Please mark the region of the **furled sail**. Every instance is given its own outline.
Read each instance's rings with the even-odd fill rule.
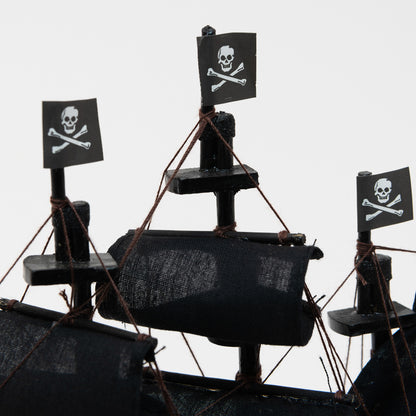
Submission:
[[[249,233],[234,233],[234,238],[217,238],[213,232],[187,232],[147,231],[142,236],[130,254],[116,279],[121,294],[127,302],[137,324],[163,329],[187,332],[231,342],[280,345],[305,345],[311,337],[314,320],[306,302],[302,300],[305,275],[309,259],[322,257],[321,250],[312,246],[281,246],[264,242],[270,234],[256,234],[257,238],[250,238]],[[110,293],[101,305],[99,311],[105,318],[127,320],[115,293]],[[120,262],[134,235],[131,230],[108,250],[116,261]]]
[[[79,327],[70,326],[61,324],[53,326],[64,315],[18,303],[13,307],[17,310],[0,311],[0,385],[4,384],[0,390],[0,415],[35,415],[50,416],[54,415],[119,414],[136,416],[140,414],[140,396],[142,381],[142,363],[145,358],[152,359],[155,340],[150,338],[140,342],[135,334],[87,321],[78,321]],[[28,360],[23,359],[33,350]],[[10,377],[18,366],[17,371]],[[43,341],[35,348],[39,341]]]

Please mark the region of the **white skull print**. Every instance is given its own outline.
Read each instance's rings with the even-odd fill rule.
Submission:
[[[392,190],[392,185],[391,181],[386,178],[381,178],[375,183],[374,188],[374,195],[376,196],[379,203],[384,204],[388,202],[390,197],[390,194]]]
[[[77,109],[73,106],[67,106],[63,111],[61,115],[61,124],[63,125],[65,133],[70,135],[74,133],[76,128],[76,124],[78,121],[78,117],[79,113]]]
[[[218,56],[218,62],[220,65],[223,72],[229,72],[232,68],[232,63],[234,59],[234,49],[229,46],[230,45],[226,45],[221,47],[218,51],[217,58]]]

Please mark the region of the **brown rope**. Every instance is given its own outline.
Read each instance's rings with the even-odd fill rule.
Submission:
[[[262,384],[266,384],[265,383],[278,367],[288,355],[292,350],[295,347],[291,346],[286,352],[283,356],[273,368],[270,372],[265,378],[262,383]]]
[[[305,283],[305,292],[307,292],[308,301],[314,305],[315,313],[315,319],[319,322],[318,329],[321,339],[337,384],[340,390],[345,390],[340,372],[334,355],[337,354],[335,348],[330,340],[320,315],[319,309],[313,300],[308,288]],[[279,237],[284,239],[290,231],[270,202],[264,194],[257,183],[242,163],[234,152],[232,148],[223,137],[212,121],[208,120],[211,126],[221,140],[234,157],[250,179],[268,205],[284,227],[287,233],[281,232]],[[334,369],[330,355],[326,347],[321,330],[324,332],[330,347],[330,350],[335,367]],[[367,414],[368,412],[365,407],[364,403],[362,403]],[[324,306],[329,303],[330,299]],[[320,325],[322,329],[319,329]],[[352,271],[350,275],[354,272]]]
[[[373,253],[372,259],[376,267],[376,271],[377,281],[379,289],[383,307],[385,314],[386,319],[386,323],[388,327],[388,333],[391,345],[395,363],[397,369],[399,374],[400,383],[403,395],[407,410],[409,416],[411,416],[410,406],[408,401],[403,375],[401,369],[399,358],[393,336],[389,317],[389,313],[386,301],[384,295],[381,281],[382,279],[380,275],[382,275],[381,267],[375,254]],[[385,280],[384,275],[382,280]],[[395,319],[398,319],[397,314]]]
[[[280,244],[284,244],[288,237],[289,233],[287,230],[283,230],[278,233],[278,239]]]
[[[32,348],[26,355],[22,360],[12,371],[6,378],[0,386],[0,390],[5,386],[16,373],[24,364],[36,350],[44,341],[50,334],[54,328],[60,324],[63,321],[64,317],[61,318],[61,319],[55,322],[54,323],[49,329],[36,343]]]
[[[354,267],[343,281],[329,298],[326,303],[322,306],[321,311],[323,311],[349,279],[362,263],[367,256],[373,251],[375,246],[372,244],[367,245],[367,251],[364,251],[363,246],[364,243],[357,242],[357,253],[355,257],[354,262],[355,263]],[[359,274],[359,278],[361,276],[363,285],[366,285],[367,283],[363,277]],[[358,254],[359,251],[362,254]]]
[[[205,377],[205,375],[194,353],[184,333],[182,331],[181,334],[194,360],[202,376]]]
[[[147,338],[146,334],[141,334],[137,325],[133,317],[127,304],[110,274],[89,235],[87,230],[75,208],[71,201],[68,200],[68,203],[73,211],[83,231],[98,259],[109,280],[109,281],[117,296],[121,304],[126,315],[138,334],[138,339],[142,339],[142,335]],[[170,415],[171,416],[180,416],[178,412],[171,399],[158,367],[156,359],[155,358],[153,362],[156,367],[156,371],[155,376],[162,391],[167,409]],[[101,297],[101,301],[105,298]],[[149,362],[150,367],[153,369]]]
[[[29,242],[22,251],[7,271],[0,280],[0,285],[1,285],[21,258],[25,253],[33,242],[37,237],[51,218],[53,214],[53,211],[39,228]]]
[[[186,138],[167,165],[162,174],[161,178],[156,195],[155,199],[155,203],[156,202],[162,188],[163,182],[166,176],[167,172],[180,153],[191,136],[193,131],[195,130],[196,126],[195,126],[191,133]],[[199,113],[199,117],[200,119],[206,116],[210,117],[214,117],[216,113],[214,107],[214,109],[207,113],[202,113],[200,109]],[[200,132],[202,124],[204,123],[204,121],[198,122],[200,126],[200,127],[196,134],[200,136],[202,135],[202,131]],[[148,230],[150,227],[151,221],[151,217],[148,223],[147,228]],[[206,123],[205,122],[204,129],[206,125]]]
[[[337,362],[340,364],[351,385],[358,400],[363,410],[367,416],[371,416],[360,393],[359,392],[350,376],[334,346],[325,328],[325,326],[320,314],[316,310],[315,313],[318,332],[321,338],[322,343],[326,352],[328,360],[332,369],[333,365],[331,364],[331,360],[329,354],[327,353],[325,344],[321,330],[322,329],[331,352],[332,357],[334,358],[335,364],[337,367]],[[315,310],[319,308],[315,303],[306,285],[305,286],[305,293],[309,302]],[[338,389],[342,391],[346,391],[343,385],[342,377],[340,383],[343,387]],[[336,374],[334,370],[332,370],[335,379],[338,385]],[[341,377],[338,369],[339,378]]]
[[[238,382],[242,382],[245,384],[249,384],[254,383],[258,384],[262,383],[261,374],[261,368],[260,368],[257,373],[253,375],[243,374],[239,372],[236,374],[235,379]]]
[[[326,368],[325,364],[322,357],[319,357],[320,361],[322,366],[327,379],[327,382],[329,390],[332,394],[332,389],[331,387],[329,375]],[[338,391],[340,391],[339,389]],[[345,385],[345,382],[344,383]]]
[[[330,365],[332,374],[339,390],[343,390],[344,392],[344,388],[342,387],[342,383],[338,378],[337,374],[339,373],[339,370],[335,370],[334,366],[336,366],[336,363],[334,363],[328,350],[328,347],[325,341],[325,340],[320,323],[317,322],[317,325],[316,325],[321,342],[329,364]]]
[[[150,335],[143,333],[142,333],[138,335],[137,340],[141,342],[149,339],[150,337]]]
[[[378,249],[379,250],[383,250],[400,252],[416,254],[416,250],[412,250],[397,248],[389,247],[385,246],[375,245],[374,248],[374,250]]]
[[[341,391],[338,391],[334,393],[334,400],[339,402],[340,401],[343,399],[345,393]]]
[[[155,360],[153,363],[155,365],[155,369],[153,368],[152,363],[149,363],[149,366],[152,371],[161,391],[167,409],[170,416],[180,416],[180,415],[174,404],[164,381],[163,378],[162,374]]]
[[[177,174],[196,142],[200,137],[203,132],[199,129],[192,139],[190,143],[179,162],[172,175],[158,195],[153,205],[141,226],[136,229],[132,240],[124,255],[119,264],[120,269],[123,267],[127,259],[143,233],[148,223],[151,219],[160,202],[164,195],[167,191],[171,183]],[[205,120],[209,120],[215,116],[215,112],[214,110],[206,114],[205,113],[203,118],[200,118],[188,136],[188,138],[192,135],[198,126]]]
[[[52,332],[56,327],[62,323],[71,323],[71,319],[72,320],[79,316],[83,316],[85,313],[84,308],[96,294],[97,292],[86,301],[79,308],[73,309],[64,315],[58,320],[53,323],[53,324],[48,330],[35,344],[32,348],[25,356],[21,361],[11,372],[6,378],[0,386],[0,390],[5,386],[16,373],[25,363],[36,350],[45,340]],[[12,299],[14,300],[10,300],[7,306],[7,310],[12,311],[14,304],[19,301]]]
[[[245,382],[241,382],[243,383],[239,384],[234,388],[209,405],[204,408],[195,414],[194,416],[199,416],[206,412],[208,410],[213,407],[220,402],[240,389],[246,385],[246,383]]]
[[[208,122],[213,129],[226,147],[236,160],[254,185],[264,200],[286,230],[286,231],[290,232],[288,228],[284,222],[271,203],[265,195],[258,184],[250,174],[247,169],[242,163],[235,153],[233,149],[229,144],[224,138],[218,129],[214,124],[211,119],[207,119]]]
[[[345,367],[348,372],[349,361],[350,357],[351,345],[351,337],[349,337],[347,351],[346,359],[345,363]],[[345,386],[346,384],[346,374],[344,374],[344,377],[343,382]]]
[[[376,256],[375,259],[377,262],[379,272],[380,270],[381,276],[383,278],[380,279],[384,285],[384,289],[388,296],[388,299],[393,311],[397,323],[399,328],[399,332],[400,334],[409,358],[414,373],[416,376],[416,367],[409,347],[408,343],[404,334],[404,330],[402,326],[396,309],[390,295],[386,281],[386,280],[381,271],[381,267],[377,258]]]
[[[354,393],[363,409],[363,410],[367,416],[371,416],[360,393],[359,392],[355,384],[351,378],[349,374],[337,352],[330,339],[328,339],[328,340],[335,355],[349,381],[354,392]]]
[[[15,299],[10,299],[8,303],[6,309],[7,311],[11,311],[13,308],[15,304],[15,303],[19,302]]]
[[[51,240],[54,233],[54,229],[53,228],[49,235],[45,245],[41,253],[41,255],[44,255]]]
[[[65,290],[61,290],[59,293],[59,294],[64,300],[69,310],[71,310],[71,305],[69,300],[66,294],[66,291]]]
[[[227,233],[231,231],[235,231],[237,225],[235,221],[231,224],[226,226],[221,226],[217,225],[215,229],[213,230],[217,237],[224,238],[228,238]]]
[[[44,255],[46,251],[52,237],[54,233],[54,230],[52,229],[51,233],[50,233],[43,249],[41,253],[41,255]],[[20,300],[21,304],[23,302],[30,288],[30,285],[28,284],[25,289],[23,294]]]
[[[312,308],[312,312],[315,319],[317,328],[321,341],[323,347],[328,361],[330,365],[333,376],[337,385],[338,389],[344,391],[345,387],[343,385],[342,381],[339,377],[339,370],[336,361],[334,362],[329,351],[325,340],[330,344],[330,340],[325,328],[319,309],[314,300],[308,288],[305,283],[304,291],[307,298],[308,303]]]
[[[26,287],[22,296],[20,300],[21,304],[23,302],[29,290],[30,286],[29,284],[27,285],[26,286]]]
[[[387,324],[390,330],[389,331],[390,341],[393,342],[390,322],[388,308],[385,300],[384,293],[388,296],[389,305],[394,313],[397,324],[398,325],[402,340],[410,360],[411,365],[414,373],[416,376],[416,367],[408,344],[396,309],[390,295],[389,289],[387,285],[386,280],[381,270],[381,266],[375,253],[376,249],[411,253],[415,254],[416,251],[404,249],[382,246],[358,242],[357,247],[357,252],[361,253],[366,252],[366,253],[371,252],[371,258],[376,268],[376,275],[382,301],[385,311]],[[393,353],[396,353],[395,346],[392,344]],[[400,367],[398,368],[401,375]],[[382,291],[384,286],[384,292]]]
[[[71,201],[68,200],[68,203],[73,211],[81,227],[84,234],[88,240],[102,267],[107,277],[119,300],[127,317],[128,317],[129,321],[133,326],[138,334],[140,334],[138,327],[132,315],[126,302],[122,296],[118,288],[105,265],[94,244],[91,239],[85,226],[83,222]]]
[[[74,300],[74,289],[73,291],[75,279],[74,268],[71,250],[68,231],[66,224],[65,217],[63,211],[63,207],[69,203],[68,197],[63,200],[54,200],[51,198],[53,209],[57,209],[60,215],[64,234],[66,248],[69,264],[71,280],[71,299],[69,303],[69,307],[71,311]],[[58,206],[60,208],[54,208]]]
[[[62,209],[68,204],[73,211],[84,233],[88,239],[108,278],[113,288],[118,296],[128,318],[138,334],[138,340],[146,339],[149,336],[141,334],[132,316],[126,303],[121,295],[110,274],[104,264],[93,243],[88,234],[88,232],[71,201],[67,197],[63,200],[51,198],[52,208],[52,212],[44,222],[18,257],[0,281],[1,284],[29,247],[56,211],[60,211],[68,253],[70,264],[72,264],[72,257],[70,249],[69,240]],[[71,323],[76,318],[80,316],[85,316],[85,310],[83,306],[89,303],[93,297],[97,295],[97,292],[87,300],[84,304],[77,308],[73,308],[66,314],[52,325],[49,329],[37,342],[21,361],[12,371],[0,386],[2,389],[14,375],[24,364],[49,335],[55,327],[62,323]],[[168,410],[171,416],[180,416],[170,399],[170,406],[167,401]],[[159,384],[160,387],[164,385],[163,378]],[[15,301],[8,304],[11,309]],[[70,305],[67,298],[66,299],[67,305]],[[73,272],[73,267],[71,267],[71,275]],[[153,363],[157,366],[156,359]],[[157,368],[158,372],[160,373],[159,369]]]
[[[62,199],[61,199],[50,197],[50,201],[52,208],[52,212],[54,212],[58,210],[62,210],[68,203],[68,198],[66,197]]]
[[[324,309],[352,274],[355,271],[357,271],[357,276],[365,286],[367,283],[363,277],[357,270],[359,266],[366,258],[370,258],[373,262],[376,268],[377,283],[379,288],[388,329],[387,332],[389,336],[395,363],[399,373],[400,383],[408,414],[411,414],[403,377],[400,366],[400,362],[394,341],[389,316],[390,316],[385,297],[385,293],[388,297],[388,301],[395,316],[404,345],[410,360],[413,371],[416,375],[416,367],[402,327],[395,307],[391,299],[387,284],[383,275],[379,262],[375,253],[377,249],[402,252],[415,254],[416,250],[412,250],[375,245],[372,242],[368,243],[357,241],[357,252],[355,258],[355,266],[354,268],[325,304],[322,309]],[[355,386],[352,382],[352,387],[357,394]]]
[[[102,286],[101,287],[102,291],[96,298],[95,304],[91,314],[91,316],[95,316],[94,315],[101,305],[106,298],[111,286],[111,284],[112,283],[108,282]]]

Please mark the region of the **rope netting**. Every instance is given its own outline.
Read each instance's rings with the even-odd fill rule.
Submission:
[[[70,246],[63,211],[64,206],[69,206],[76,217],[84,234],[97,257],[106,275],[108,282],[97,291],[82,305],[74,309],[73,302],[73,290],[69,300],[63,292],[61,295],[67,304],[69,311],[49,329],[0,386],[0,390],[28,359],[33,353],[58,325],[64,322],[86,314],[84,309],[91,300],[95,299],[95,305],[91,313],[91,319],[110,288],[114,290],[130,323],[141,340],[148,335],[141,334],[127,304],[92,241],[84,224],[71,201],[67,197],[64,200],[52,201],[52,212],[42,224],[11,266],[0,280],[1,285],[15,266],[57,211],[61,218],[71,273],[71,279],[74,283],[74,271]],[[200,118],[167,166],[163,172],[153,205],[141,225],[135,230],[133,238],[119,265],[120,270],[125,265],[126,261],[145,230],[149,228],[154,214],[163,197],[196,143],[200,138],[205,128],[209,125],[243,170],[282,226],[287,233],[289,229],[255,180],[242,163],[232,148],[215,125],[212,120],[217,114],[214,109],[208,113],[200,113]],[[365,245],[361,243],[357,248],[357,254],[354,268],[320,309],[305,282],[304,291],[307,300],[312,309],[318,333],[334,379],[338,390],[335,394],[335,398],[345,393],[345,379],[348,379],[364,412],[370,416],[364,402],[349,375],[347,369],[336,350],[334,345],[329,336],[322,318],[322,312],[332,300],[360,265],[363,259],[370,256],[376,264],[380,292],[386,283],[375,255],[375,249],[416,253],[415,251],[399,249],[372,245]],[[168,391],[156,361],[149,364],[155,379],[158,383],[168,411],[170,415],[178,416],[179,414]],[[199,416],[244,386],[247,382],[239,382],[236,387],[203,409],[195,414]],[[400,366],[392,335],[387,305],[386,306],[386,319],[397,367],[400,373]],[[411,360],[413,370],[416,376],[416,369],[397,314],[393,307],[394,313],[399,325],[407,352]],[[263,381],[263,384],[289,354],[293,346],[283,356]],[[180,155],[180,159],[173,172],[163,186],[167,172]],[[183,338],[195,361],[202,375],[204,374],[183,332]],[[401,377],[403,393],[409,415],[410,411],[404,384],[403,377]],[[44,254],[52,236],[52,231],[42,252]],[[28,287],[20,300],[25,298]]]

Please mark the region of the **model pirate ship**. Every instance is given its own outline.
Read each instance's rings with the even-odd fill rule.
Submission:
[[[64,166],[103,159],[98,124],[85,115],[97,116],[93,101],[44,103],[44,136],[45,167],[51,168],[52,188],[52,214],[55,236],[55,255],[28,256],[24,261],[25,279],[29,285],[71,284],[72,290],[68,314],[61,314],[3,298],[0,304],[0,408],[4,414],[35,415],[72,414],[175,415],[249,415],[264,414],[295,415],[405,415],[415,411],[416,394],[407,394],[405,401],[401,400],[400,385],[408,392],[416,391],[416,377],[412,370],[416,347],[415,311],[391,303],[387,287],[378,292],[376,285],[380,276],[391,277],[389,257],[378,255],[374,264],[370,241],[369,227],[359,230],[359,239],[363,246],[357,259],[359,308],[330,312],[330,323],[336,331],[351,336],[364,333],[375,333],[374,356],[357,380],[351,392],[340,391],[336,394],[261,384],[260,344],[303,346],[307,344],[315,326],[320,332],[321,314],[304,282],[309,260],[322,258],[319,247],[305,245],[305,236],[284,231],[280,233],[235,232],[234,196],[237,191],[258,188],[258,172],[237,160],[232,148],[236,122],[231,114],[215,111],[212,105],[255,96],[255,34],[217,35],[211,27],[206,27],[198,40],[202,98],[201,116],[197,130],[185,153],[189,152],[195,143],[200,142],[200,167],[183,169],[184,156],[175,169],[167,170],[166,183],[147,218],[140,227],[129,232],[113,244],[108,253],[97,253],[88,236],[89,207],[86,202],[71,203],[65,196]],[[211,342],[240,350],[240,364],[235,381],[160,372],[155,364],[154,348],[157,342],[150,337],[94,323],[90,318],[97,307],[102,316],[149,327],[192,333],[208,337]],[[168,191],[178,194],[214,193],[217,204],[217,226],[215,231],[145,230],[163,194]],[[401,200],[387,198],[396,180],[366,175],[369,183],[374,183],[378,203],[372,202],[368,192],[362,199],[365,220],[374,224],[388,216],[409,219],[409,206],[398,205]],[[405,336],[395,335],[391,345],[387,332],[400,325]],[[399,358],[401,371],[394,367],[393,356]],[[385,317],[380,314],[386,302],[388,306]],[[388,374],[388,383],[383,382],[382,374]],[[148,366],[142,371],[142,361],[147,360]],[[405,186],[398,195],[404,200]],[[96,283],[95,293],[91,291],[92,283]]]

